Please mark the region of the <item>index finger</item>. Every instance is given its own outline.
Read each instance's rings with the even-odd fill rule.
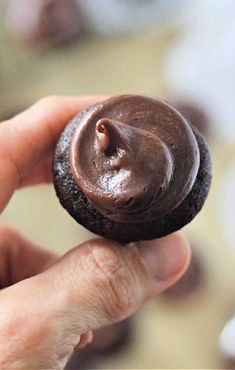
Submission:
[[[0,182],[1,186],[0,197],[0,212],[4,209],[21,179],[27,174],[43,159],[52,151],[59,137],[60,133],[68,121],[80,111],[91,105],[96,103],[104,99],[104,97],[86,96],[81,97],[48,97],[41,100],[27,110],[8,121],[3,122],[0,126]]]

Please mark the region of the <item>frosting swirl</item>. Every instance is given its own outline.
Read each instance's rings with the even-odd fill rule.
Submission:
[[[128,223],[139,223],[159,218],[176,208],[184,199],[191,190],[198,172],[200,157],[198,145],[193,133],[186,120],[172,107],[165,102],[158,100],[136,95],[125,95],[112,98],[85,111],[81,117],[80,123],[74,131],[69,150],[69,156],[70,166],[75,180],[82,189],[91,205],[99,212],[111,220]]]

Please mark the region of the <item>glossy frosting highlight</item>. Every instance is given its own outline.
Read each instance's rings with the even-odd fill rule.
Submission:
[[[112,98],[85,111],[79,126],[75,130],[70,146],[70,164],[74,178],[85,194],[88,200],[96,210],[110,219],[118,222],[133,223],[139,223],[159,218],[176,208],[185,198],[193,186],[199,167],[200,156],[197,142],[191,129],[186,120],[173,108],[163,101],[135,95],[126,95]]]

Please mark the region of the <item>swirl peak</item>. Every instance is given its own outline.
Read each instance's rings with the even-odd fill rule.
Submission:
[[[96,125],[96,129],[97,147],[98,151],[103,152],[107,156],[111,156],[115,152],[124,147],[127,147],[130,140],[131,131],[128,127],[128,125],[123,124],[123,123],[113,119],[106,118],[102,118],[97,121]]]

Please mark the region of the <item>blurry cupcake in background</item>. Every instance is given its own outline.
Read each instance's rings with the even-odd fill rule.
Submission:
[[[197,128],[199,132],[203,134],[206,138],[209,136],[211,127],[211,123],[207,114],[205,110],[204,110],[198,105],[191,103],[185,100],[186,101],[177,101],[173,103],[173,105],[190,123]]]
[[[32,0],[28,1],[22,0],[2,0],[6,10],[6,19],[5,24],[10,35],[15,38],[31,43],[31,45],[40,43],[57,44],[65,43],[76,38],[81,31],[87,31],[91,34],[95,34],[113,36],[117,34],[138,33],[146,33],[147,28],[152,28],[157,29],[168,23],[173,16],[175,17],[178,6],[170,0],[68,0]]]
[[[107,327],[101,328],[93,332],[93,340],[90,345],[90,349],[95,353],[104,356],[119,352],[126,349],[131,342],[132,341],[134,325],[134,321],[133,317],[127,319]]]
[[[123,351],[127,351],[132,342],[133,338],[134,321],[132,317],[112,325],[107,326],[93,331],[93,340],[88,346],[83,349],[79,350],[72,355],[65,369],[96,369],[98,361],[101,361],[110,356],[115,355]]]
[[[205,283],[206,279],[206,275],[205,268],[204,264],[200,256],[195,251],[195,247],[194,247],[189,267],[185,273],[178,282],[168,289],[162,294],[162,297],[171,300],[181,300],[190,297],[201,289]]]
[[[8,31],[14,38],[22,40],[32,44],[37,43],[65,43],[75,38],[79,34],[81,27],[81,19],[78,0],[32,0],[28,1],[22,0],[8,0],[6,3],[6,26]]]

